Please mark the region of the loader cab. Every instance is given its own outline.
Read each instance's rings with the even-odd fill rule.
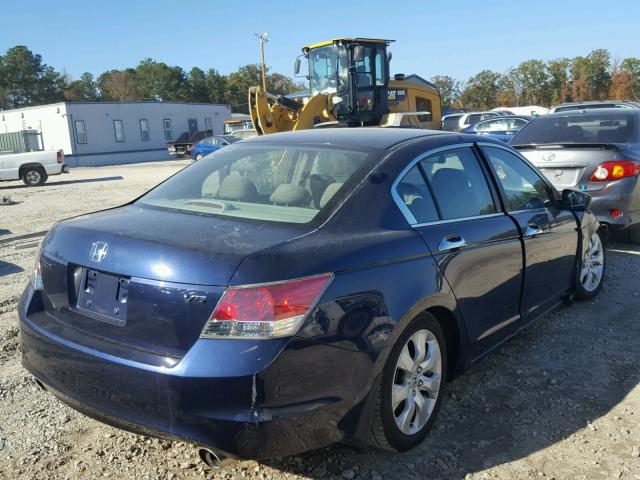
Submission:
[[[332,94],[335,114],[338,120],[353,126],[361,125],[366,126],[379,124],[381,117],[388,112],[387,88],[389,80],[389,59],[387,55],[387,47],[391,40],[384,40],[357,38],[353,39],[336,39],[303,48],[303,54],[308,59],[310,92],[312,97],[318,94]],[[299,69],[299,62],[296,62],[296,69]]]

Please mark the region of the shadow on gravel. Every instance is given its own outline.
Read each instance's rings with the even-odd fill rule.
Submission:
[[[17,273],[24,271],[24,269],[14,264],[0,260],[0,277],[2,277],[10,274]]]
[[[99,182],[114,181],[123,180],[124,177],[120,176],[113,176],[109,177],[94,178],[71,180],[54,181],[50,181],[38,187],[58,186],[73,184],[92,183]],[[28,188],[33,188],[26,185],[14,185],[8,186],[0,187],[0,190],[10,190]]]
[[[2,236],[7,235],[11,233],[11,230],[6,229],[2,228],[0,228],[0,236]]]
[[[425,479],[458,478],[539,452],[584,428],[597,430],[597,420],[621,402],[640,381],[640,351],[637,347],[640,330],[637,313],[640,308],[640,285],[635,293],[618,287],[640,271],[640,257],[637,246],[616,245],[609,254],[608,282],[595,300],[576,303],[542,319],[511,340],[481,364],[449,385],[446,398],[434,427],[421,446],[404,454],[393,454],[370,449],[357,450],[346,446],[336,446],[263,463],[279,470],[314,478],[336,475],[347,478],[384,479],[418,478]],[[556,478],[571,476],[571,463],[565,472],[552,471]],[[563,464],[553,457],[556,466]]]

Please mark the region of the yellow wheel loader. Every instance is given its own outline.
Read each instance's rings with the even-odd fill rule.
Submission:
[[[272,95],[259,86],[249,88],[249,109],[254,128],[258,135],[287,131],[327,127],[386,126],[439,129],[441,117],[440,97],[436,86],[416,75],[405,76],[400,73],[390,80],[389,67],[391,56],[386,50],[392,40],[360,38],[339,38],[303,47],[301,56],[295,62],[294,73],[299,74],[302,56],[308,60],[309,95],[299,98]]]

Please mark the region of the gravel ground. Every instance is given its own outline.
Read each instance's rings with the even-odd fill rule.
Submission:
[[[153,479],[233,478],[446,479],[640,479],[640,313],[640,248],[615,244],[608,252],[607,281],[599,296],[591,302],[578,303],[549,315],[513,339],[474,370],[452,382],[433,431],[421,446],[406,454],[389,454],[367,449],[336,446],[286,458],[263,462],[239,461],[216,471],[204,471],[192,445],[146,438],[117,430],[84,417],[40,390],[20,366],[16,306],[28,278],[39,238],[25,238],[26,234],[46,230],[58,219],[125,203],[190,162],[186,161],[74,170],[69,175],[54,177],[43,187],[23,189],[17,182],[0,184],[0,196],[9,195],[16,204],[0,207],[0,479],[73,479],[84,478]]]

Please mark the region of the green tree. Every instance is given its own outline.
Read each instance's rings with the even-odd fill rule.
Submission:
[[[548,99],[549,105],[553,105],[565,102],[569,100],[571,91],[570,70],[572,62],[569,58],[559,58],[548,61],[546,67],[549,78],[548,79],[548,89],[549,87]]]
[[[64,92],[65,99],[69,101],[93,101],[97,100],[98,96],[96,83],[92,74],[88,72],[84,72],[79,80],[71,81],[65,85]]]
[[[498,106],[498,99],[500,91],[499,82],[501,78],[501,74],[488,70],[484,70],[469,79],[461,96],[461,100],[466,108],[481,109],[490,109]]]
[[[437,86],[440,94],[442,108],[445,109],[454,107],[460,95],[461,87],[460,82],[452,77],[445,75],[439,75],[431,77],[431,82]]]
[[[598,49],[589,53],[586,58],[586,81],[591,93],[592,98],[602,100],[607,98],[611,84],[611,60],[610,53],[605,49]]]
[[[213,103],[228,103],[227,96],[227,77],[221,74],[215,69],[209,69],[206,74],[206,82],[209,101]]]
[[[188,96],[186,81],[186,77],[181,67],[171,67],[161,62],[157,62],[149,58],[145,58],[136,68],[136,72],[135,77],[138,91],[144,100],[156,100],[165,101],[182,100]]]
[[[549,76],[547,72],[545,63],[539,60],[528,60],[523,62],[515,69],[514,74],[517,78],[522,90],[521,97],[523,105],[533,105],[548,104]]]
[[[209,93],[205,71],[197,67],[193,67],[187,76],[186,82],[188,93],[188,99],[193,102],[205,103],[209,102]]]
[[[631,78],[633,91],[633,98],[636,100],[640,100],[640,58],[635,58],[626,58],[621,62],[620,66],[621,70],[628,72]]]
[[[248,113],[248,93],[249,87],[254,86],[261,85],[261,79],[260,66],[253,64],[240,67],[237,71],[232,73],[227,76],[227,100],[231,105],[233,111],[244,113]]]
[[[4,56],[0,57],[0,85],[4,92],[4,103],[10,108],[54,102],[64,99],[62,90],[63,84],[62,77],[53,69],[42,62],[42,58],[39,54],[35,54],[25,46],[18,45],[8,50]]]

